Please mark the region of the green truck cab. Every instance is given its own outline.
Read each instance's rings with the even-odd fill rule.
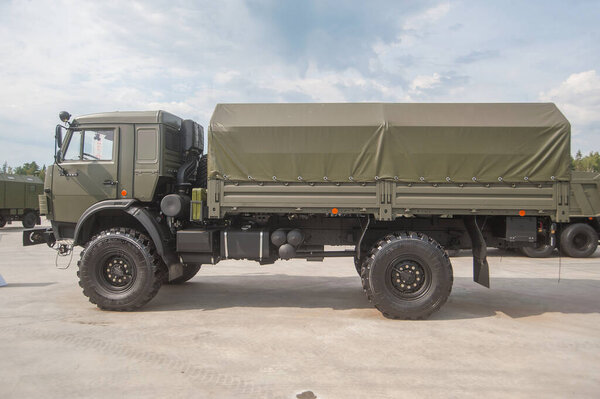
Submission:
[[[24,231],[24,246],[46,242],[65,255],[75,246],[83,246],[78,274],[84,294],[100,308],[110,310],[135,310],[152,299],[163,283],[178,284],[193,278],[203,264],[215,264],[224,259],[249,259],[264,264],[295,258],[321,262],[326,257],[351,257],[369,301],[389,318],[423,319],[443,305],[450,294],[454,274],[446,249],[473,248],[474,281],[489,288],[489,268],[486,256],[486,246],[538,249],[558,243],[571,256],[586,256],[598,248],[599,176],[570,172],[570,125],[554,104],[217,104],[208,128],[208,152],[204,154],[204,129],[195,122],[182,119],[164,111],[104,113],[73,118],[66,112],[60,114],[65,126],[56,126],[56,163],[48,169],[41,203],[53,228]],[[337,251],[330,246],[354,247]]]
[[[14,221],[21,221],[25,228],[31,228],[40,223],[40,213],[38,197],[42,194],[43,188],[43,183],[37,176],[27,176],[7,174],[0,174],[0,227],[4,227],[7,223],[10,224]]]

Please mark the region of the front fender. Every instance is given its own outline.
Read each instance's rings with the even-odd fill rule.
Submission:
[[[95,216],[104,211],[111,210],[121,211],[130,215],[137,220],[147,233],[154,244],[158,253],[166,264],[170,267],[179,263],[178,258],[173,250],[169,248],[168,244],[171,236],[165,226],[160,224],[152,214],[135,200],[130,199],[124,200],[112,200],[102,201],[93,205],[85,211],[79,219],[76,226],[74,236],[74,245],[83,245],[86,237],[92,227],[93,220]]]
[[[97,213],[108,210],[118,210],[127,211],[125,210],[137,201],[130,199],[126,199],[124,200],[109,200],[98,202],[90,207],[82,214],[77,222],[73,238],[74,242],[74,245],[82,245],[81,239],[84,235],[85,229],[89,226],[88,223]]]

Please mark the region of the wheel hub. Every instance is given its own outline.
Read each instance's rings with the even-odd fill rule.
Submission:
[[[391,281],[394,288],[404,294],[409,294],[418,291],[423,285],[425,281],[425,275],[424,270],[417,262],[411,261],[402,261],[395,265],[391,270]]]
[[[588,237],[584,234],[577,234],[573,239],[574,244],[577,249],[583,249],[588,245],[589,241]]]
[[[130,284],[133,280],[133,271],[131,266],[125,258],[119,257],[112,257],[106,261],[105,265],[103,269],[103,276],[106,281],[112,286],[120,288],[125,287]]]

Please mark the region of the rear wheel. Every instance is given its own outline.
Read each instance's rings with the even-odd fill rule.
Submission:
[[[7,222],[5,218],[1,216],[0,217],[0,228],[1,228],[5,226]]]
[[[144,305],[154,297],[158,291],[164,278],[164,270],[160,265],[160,261],[153,244],[149,238],[133,229],[114,228],[102,232],[91,239],[82,252],[78,267],[79,284],[83,289],[84,295],[101,309],[109,310],[128,311],[136,309]]]
[[[183,267],[183,272],[182,276],[170,281],[165,281],[166,284],[174,285],[181,284],[185,282],[186,282],[192,278],[197,274],[201,267],[201,264],[190,264]]]
[[[589,225],[582,223],[578,223],[567,226],[562,232],[560,236],[560,249],[564,251],[568,256],[576,258],[583,258],[592,255],[596,250],[598,246],[598,233]]]
[[[24,215],[24,216],[22,220],[22,223],[25,228],[32,228],[35,226],[37,219],[37,215],[33,212],[29,212]]]
[[[439,309],[446,301],[451,291],[453,280],[453,274],[450,261],[444,250],[437,242],[422,233],[406,233],[389,235],[375,244],[362,266],[361,276],[364,290],[371,303],[387,317],[402,319],[423,319]]]

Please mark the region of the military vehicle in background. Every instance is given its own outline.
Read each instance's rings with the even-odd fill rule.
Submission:
[[[43,183],[37,176],[31,176],[7,174],[0,174],[0,228],[15,221],[21,221],[25,228],[31,228],[40,223],[39,203],[38,196],[43,193]]]
[[[445,249],[473,248],[474,282],[490,287],[486,247],[516,248],[552,245],[560,234],[563,247],[576,236],[587,235],[594,250],[598,243],[598,225],[591,219],[600,215],[598,178],[570,173],[570,124],[554,104],[221,104],[216,107],[208,128],[208,151],[205,155],[202,126],[163,111],[102,113],[74,118],[64,111],[56,131],[56,163],[48,169],[41,203],[53,228],[24,231],[24,245],[48,242],[62,254],[69,254],[74,245],[83,247],[77,271],[83,292],[98,307],[109,310],[135,310],[153,298],[163,283],[181,283],[193,277],[203,264],[215,264],[224,259],[249,259],[264,264],[295,257],[318,262],[327,257],[351,257],[368,298],[387,318],[424,318],[444,305],[453,285],[453,271]],[[334,246],[352,246],[354,250],[336,250]]]

